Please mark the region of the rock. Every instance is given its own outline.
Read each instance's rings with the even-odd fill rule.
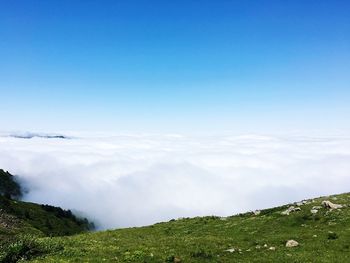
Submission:
[[[258,245],[254,248],[258,249],[261,249],[261,245]]]
[[[266,244],[264,244],[264,247],[268,247],[268,245]]]
[[[268,249],[273,251],[277,249],[274,247],[271,247]]]
[[[173,261],[175,263],[180,263],[181,261],[181,259],[177,257],[175,257]]]
[[[313,206],[312,209],[314,209],[318,210],[322,208],[321,206]]]
[[[224,251],[228,252],[232,253],[235,252],[235,249],[233,248],[231,248]]]
[[[294,203],[296,206],[301,206],[307,204],[311,203],[310,202],[305,200],[302,200],[302,201]]]
[[[313,214],[315,214],[319,211],[316,209],[311,209],[310,212]]]
[[[323,201],[322,204],[325,208],[332,209],[339,209],[343,207],[343,206],[339,204],[335,204],[327,200],[325,201]]]
[[[288,240],[286,243],[286,247],[295,247],[299,245],[299,243],[297,241],[293,240]]]
[[[283,215],[288,215],[292,212],[300,211],[302,210],[298,207],[290,206],[288,209],[280,213]]]
[[[254,211],[253,212],[253,213],[255,216],[260,215],[261,211],[260,210],[256,210]]]
[[[314,238],[318,237],[316,236],[318,235],[313,235]]]

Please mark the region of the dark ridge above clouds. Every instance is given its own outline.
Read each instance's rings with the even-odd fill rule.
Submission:
[[[71,137],[61,134],[40,133],[26,132],[20,132],[18,133],[11,133],[4,135],[7,137],[17,138],[24,139],[40,138],[49,139],[72,139]]]

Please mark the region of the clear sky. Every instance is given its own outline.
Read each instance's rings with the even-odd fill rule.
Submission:
[[[59,131],[66,130],[81,130],[127,132],[191,132],[196,131],[231,132],[266,132],[300,130],[331,131],[335,130],[350,131],[350,2],[330,0],[276,1],[150,1],[117,0],[111,1],[63,1],[25,0],[21,1],[0,1],[0,114],[1,130]]]

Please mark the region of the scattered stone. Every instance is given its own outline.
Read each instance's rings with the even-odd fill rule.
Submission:
[[[288,209],[280,213],[283,215],[288,215],[292,212],[300,211],[302,210],[298,207],[290,206]]]
[[[286,243],[286,247],[295,247],[299,245],[299,243],[297,241],[293,240],[288,240]]]
[[[302,201],[294,203],[295,205],[299,207],[300,206],[305,205],[310,203],[310,202],[306,200],[302,200]]]
[[[12,229],[18,227],[18,226],[20,222],[17,218],[13,216],[8,214],[2,209],[0,209],[0,228]]]
[[[318,235],[313,235],[314,238],[318,237],[316,236]]]
[[[322,204],[325,208],[332,209],[339,209],[343,207],[343,206],[339,204],[335,204],[327,200],[325,201],[323,201]]]
[[[316,209],[311,209],[310,212],[313,214],[315,214],[319,211]]]
[[[260,210],[256,210],[254,211],[253,212],[253,213],[255,216],[260,215],[261,211]]]
[[[268,247],[268,245],[266,244],[264,244],[264,247]]]
[[[235,249],[233,248],[231,248],[224,251],[228,252],[232,253],[235,252]]]
[[[254,248],[258,249],[261,249],[261,245],[258,245]]]
[[[318,210],[322,208],[321,206],[313,206],[312,209],[317,209]]]
[[[275,251],[277,249],[274,247],[270,247],[269,250]]]

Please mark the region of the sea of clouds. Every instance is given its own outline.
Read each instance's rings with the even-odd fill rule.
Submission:
[[[33,136],[29,138],[13,137],[4,134],[0,138],[0,167],[16,175],[28,191],[24,200],[55,205],[72,210],[94,221],[100,229],[145,225],[174,218],[207,215],[227,216],[240,212],[270,207],[307,198],[350,191],[350,137],[342,136],[332,136],[322,137],[293,135],[287,136],[261,136],[255,135],[233,136],[224,135],[220,136],[146,135],[70,136],[66,138],[47,138],[43,136]]]

